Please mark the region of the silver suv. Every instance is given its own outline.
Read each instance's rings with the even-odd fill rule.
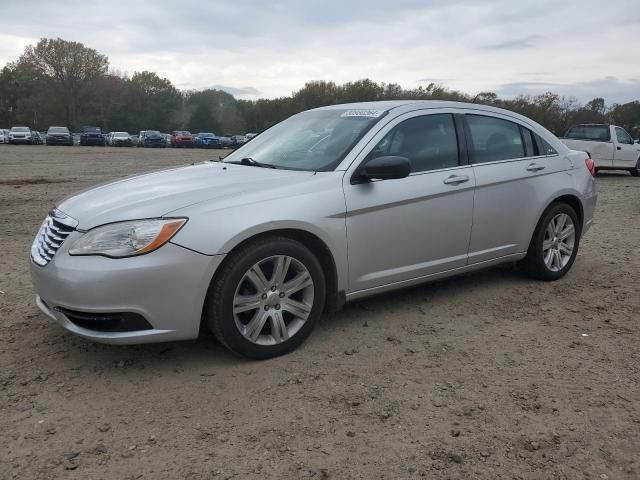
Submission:
[[[31,268],[39,307],[67,330],[96,341],[124,344],[196,338],[203,321],[221,342],[234,352],[257,360],[284,354],[302,343],[324,312],[339,309],[346,301],[507,262],[521,261],[531,277],[552,281],[565,275],[575,260],[581,238],[592,223],[596,197],[593,162],[582,152],[572,151],[537,123],[509,111],[472,104],[428,101],[392,101],[330,106],[300,113],[267,130],[219,162],[188,166],[125,179],[85,191],[65,200],[50,212],[33,242]]]

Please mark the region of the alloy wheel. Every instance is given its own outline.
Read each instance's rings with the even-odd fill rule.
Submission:
[[[267,257],[253,265],[242,277],[235,291],[233,302],[233,314],[236,326],[242,335],[251,342],[260,345],[275,345],[286,341],[295,335],[303,326],[311,313],[314,297],[314,283],[310,273],[303,263],[292,257],[284,255]]]
[[[563,269],[569,262],[573,253],[576,235],[575,226],[570,216],[564,213],[560,213],[551,219],[547,226],[543,243],[543,257],[546,267],[553,272],[557,272]]]

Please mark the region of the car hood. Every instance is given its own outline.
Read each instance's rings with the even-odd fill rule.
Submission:
[[[85,230],[107,223],[135,219],[160,217],[170,212],[204,201],[219,201],[224,198],[251,194],[254,199],[257,192],[279,189],[287,185],[304,181],[313,177],[314,172],[289,171],[214,162],[160,171],[111,182],[78,193],[62,201],[58,206],[59,210],[79,221],[78,229]]]

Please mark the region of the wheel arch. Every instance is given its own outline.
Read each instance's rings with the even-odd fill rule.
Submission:
[[[268,237],[284,237],[299,242],[311,251],[319,261],[324,273],[326,284],[325,312],[334,312],[342,308],[346,300],[345,292],[339,290],[338,273],[336,262],[330,248],[320,237],[306,230],[295,228],[275,228],[277,229],[268,230],[253,234],[243,239],[231,247],[228,251],[225,259],[218,267],[211,280],[211,285],[216,279],[217,275],[221,272],[224,265],[227,260],[233,253],[248,244],[257,240]],[[205,313],[208,300],[208,293],[203,306],[203,319]]]
[[[547,211],[550,206],[556,203],[565,203],[572,207],[578,216],[579,222],[582,230],[584,223],[584,207],[580,198],[576,195],[568,194],[564,194],[553,199],[547,206],[544,210],[541,216]]]

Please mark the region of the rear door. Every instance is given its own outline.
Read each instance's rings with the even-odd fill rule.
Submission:
[[[614,167],[619,168],[626,168],[631,169],[636,167],[636,164],[640,155],[637,146],[630,135],[621,127],[614,127],[615,150],[614,151]]]
[[[390,122],[374,138],[369,147],[361,153],[345,176],[344,188],[347,211],[346,219],[349,263],[349,288],[351,293],[398,283],[465,266],[472,220],[474,179],[472,168],[466,164],[466,154],[458,153],[463,124],[457,125],[453,113],[418,111],[402,115]],[[352,184],[354,169],[374,157],[396,155],[408,158],[412,166],[410,177],[396,180],[374,181],[367,183]]]
[[[468,146],[476,180],[473,222],[469,250],[469,265],[523,253],[528,249],[531,233],[538,220],[540,209],[555,189],[566,183],[565,171],[571,168],[570,160],[562,157],[548,144],[530,130],[527,125],[511,117],[486,112],[482,114],[465,114]]]

